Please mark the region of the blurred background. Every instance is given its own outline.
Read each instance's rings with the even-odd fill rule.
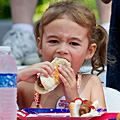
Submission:
[[[3,19],[7,20],[11,20],[10,5],[10,0],[0,0],[0,19],[2,20]],[[38,0],[37,8],[36,9],[33,20],[34,22],[39,19],[42,15],[43,13],[49,5],[49,1],[51,0]],[[89,7],[95,14],[98,22],[99,22],[99,17],[97,8],[96,4],[96,0],[77,0]]]
[[[11,16],[10,7],[10,0],[0,0],[0,41],[5,34],[10,28],[12,24]],[[42,15],[43,13],[49,5],[50,0],[38,0],[38,2],[35,13],[33,17],[33,23],[39,19]],[[87,6],[93,11],[96,16],[97,21],[98,23],[100,22],[99,17],[98,11],[96,3],[96,0],[77,0],[79,1]]]

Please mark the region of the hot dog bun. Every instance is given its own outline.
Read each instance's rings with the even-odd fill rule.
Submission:
[[[71,116],[72,117],[87,117],[94,116],[98,116],[99,113],[95,110],[98,108],[99,104],[98,100],[94,101],[94,103],[92,103],[92,102],[87,100],[83,100],[78,98],[79,99],[77,99],[73,101],[69,104],[69,108]]]
[[[79,117],[79,110],[82,103],[82,99],[75,99],[77,100],[73,101],[69,104],[69,108],[71,116],[72,117]]]
[[[55,89],[61,81],[60,80],[59,76],[60,74],[58,70],[58,68],[60,64],[63,65],[70,67],[71,67],[71,65],[67,60],[62,58],[58,58],[56,57],[52,62],[55,67],[55,69],[53,77],[47,77],[49,78],[45,77],[42,73],[40,76],[40,79],[42,86],[39,86],[39,80],[36,81],[34,85],[34,90],[38,92],[40,94],[44,94],[49,92]]]

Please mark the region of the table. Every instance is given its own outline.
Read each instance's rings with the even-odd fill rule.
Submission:
[[[18,117],[17,120],[100,120],[111,119],[116,120],[116,118],[119,113],[104,113],[104,114],[98,117],[99,116],[95,117]]]

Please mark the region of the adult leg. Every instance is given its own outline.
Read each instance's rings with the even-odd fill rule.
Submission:
[[[100,24],[105,28],[108,33],[109,33],[110,17],[111,15],[111,1],[109,4],[105,4],[100,0],[96,0],[96,2],[99,14],[100,20]]]
[[[32,24],[33,17],[37,3],[37,0],[10,0],[11,10],[13,24],[19,23],[23,23]]]
[[[36,62],[40,62],[40,59],[37,54],[37,46],[35,38],[33,32],[33,24],[32,26],[33,17],[37,3],[37,0],[10,0],[11,9],[12,19],[13,24],[11,30],[4,36],[2,41],[3,41],[2,45],[6,45],[11,46],[11,54],[12,56],[15,60],[17,65],[26,64],[32,64]]]

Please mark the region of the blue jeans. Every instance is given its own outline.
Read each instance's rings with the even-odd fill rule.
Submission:
[[[113,65],[112,62],[108,62],[107,65],[107,75],[106,86],[109,87],[116,89],[120,91],[120,0],[113,0],[112,7],[112,11],[110,25],[109,39],[107,52],[107,56],[108,60],[113,61],[114,61],[114,56],[116,60],[116,61]]]

